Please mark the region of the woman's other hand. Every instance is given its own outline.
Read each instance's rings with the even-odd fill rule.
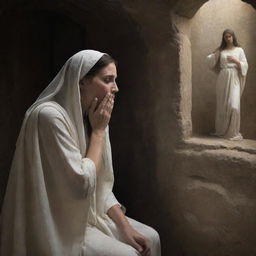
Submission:
[[[107,126],[110,120],[113,108],[114,102],[114,98],[112,94],[108,92],[100,104],[98,104],[98,100],[96,97],[93,101],[89,109],[89,119],[92,129],[92,131],[96,132],[98,131],[103,132]]]
[[[141,234],[136,231],[132,226],[128,225],[126,225],[122,230],[123,237],[127,243],[133,247],[138,251],[139,251],[142,256],[149,256],[150,254],[150,248],[148,239]]]
[[[236,58],[232,56],[227,56],[227,58],[228,62],[233,63],[237,64],[236,65],[236,68],[241,71],[241,65],[240,61]]]

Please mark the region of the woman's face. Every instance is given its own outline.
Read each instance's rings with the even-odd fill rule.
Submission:
[[[233,36],[229,33],[225,33],[224,38],[225,42],[228,44],[233,44]]]
[[[94,98],[98,98],[98,103],[100,103],[106,95],[107,93],[111,93],[114,94],[119,91],[119,90],[116,83],[117,74],[116,65],[113,63],[111,63],[101,69],[94,77],[90,78],[85,78],[80,81],[80,87],[81,103],[84,114],[88,110]]]

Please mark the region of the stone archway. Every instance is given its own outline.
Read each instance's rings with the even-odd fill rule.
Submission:
[[[191,31],[193,23],[192,19],[204,3],[208,1],[191,1],[187,0],[186,3],[179,1],[174,8],[175,12],[172,16],[174,24],[176,24],[179,31],[178,35],[180,44],[180,73],[181,95],[181,115],[182,125],[184,129],[183,136],[187,138],[191,137],[194,132],[198,135],[208,136],[214,129],[214,113],[215,111],[214,106],[210,106],[213,113],[211,113],[201,117],[201,122],[198,118],[199,114],[194,111],[196,107],[202,111],[208,107],[208,105],[197,107],[197,105],[201,105],[195,101],[199,99],[194,94],[192,95],[192,63],[197,63],[194,55],[193,62],[192,61],[192,51],[191,38],[196,34],[196,30]],[[242,112],[245,108],[245,114],[241,116],[243,117],[241,128],[246,138],[253,139],[255,138],[253,115],[250,110],[254,108],[252,105],[254,92],[252,88],[254,79],[250,77],[253,75],[249,73],[248,86],[248,96],[246,101],[242,102]],[[193,87],[197,88],[196,84],[200,83],[200,80],[193,78],[194,83]],[[191,118],[192,104],[192,98],[194,98],[193,116]],[[202,93],[205,89],[200,87],[198,94]],[[201,126],[205,126],[207,131],[202,131]],[[192,118],[195,122],[192,130]],[[210,34],[214,28],[209,27]],[[214,18],[219,14],[215,12]],[[200,100],[206,100],[203,96]],[[206,27],[206,25],[202,26],[198,25],[199,27]],[[211,23],[215,21],[211,18]],[[248,34],[252,33],[252,29],[248,33]],[[205,41],[210,37],[208,35]],[[202,69],[202,63],[199,72]],[[199,49],[203,49],[201,45]],[[214,101],[214,97],[212,97],[212,101]],[[248,97],[253,98],[248,100]],[[249,20],[253,18],[246,18]],[[240,28],[243,23],[241,22]],[[254,64],[254,61],[250,62]],[[209,120],[206,118],[212,118]],[[207,23],[207,19],[205,22],[204,23]],[[202,55],[201,58],[198,62],[202,59]],[[193,72],[196,77],[197,75]],[[194,64],[196,69],[196,65]]]
[[[219,46],[221,40],[222,32],[228,27],[234,30],[237,36],[238,41],[243,48],[247,56],[249,67],[245,89],[241,99],[241,132],[245,139],[256,139],[256,119],[255,114],[256,102],[255,104],[256,91],[254,86],[256,77],[253,71],[256,67],[256,63],[255,44],[256,36],[254,32],[254,28],[256,23],[256,12],[251,6],[239,0],[220,1],[216,0],[206,3],[193,18],[191,24],[192,71],[193,75],[192,80],[192,97],[193,105],[192,109],[193,131],[194,136],[208,136],[214,131],[216,91],[215,85],[216,83],[216,74],[210,70],[206,65],[205,59],[207,55]]]
[[[174,216],[176,227],[176,234],[181,244],[181,254],[188,255],[234,255],[255,254],[255,246],[253,241],[256,235],[254,231],[255,227],[254,217],[256,210],[256,205],[251,203],[254,199],[255,189],[255,182],[256,140],[249,140],[233,144],[226,141],[208,140],[209,138],[198,138],[192,137],[192,127],[190,114],[192,109],[192,72],[191,29],[191,19],[198,10],[206,1],[179,1],[172,16],[172,20],[177,28],[177,35],[179,43],[180,57],[180,85],[181,99],[180,97],[181,120],[183,131],[184,144],[176,151],[177,155],[175,168],[172,173],[172,188],[169,188],[170,193],[174,194],[173,206],[168,207],[178,215]],[[248,201],[245,204],[235,205],[229,199],[241,197],[246,198],[243,202]],[[245,238],[244,233],[251,234]]]
[[[205,152],[199,144],[191,150],[190,146],[181,147],[180,140],[191,135],[192,128],[190,115],[191,109],[191,58],[184,58],[188,63],[180,63],[180,56],[191,56],[190,46],[188,20],[194,13],[188,14],[189,9],[196,11],[205,1],[180,0],[150,1],[129,1],[104,1],[98,0],[72,1],[46,1],[39,3],[22,0],[15,4],[16,0],[11,0],[14,4],[7,7],[1,12],[1,17],[15,11],[38,10],[58,13],[62,16],[68,17],[76,24],[86,24],[85,35],[89,36],[88,47],[94,47],[111,53],[119,62],[119,83],[121,88],[112,122],[112,131],[115,175],[118,186],[118,193],[122,194],[122,201],[128,208],[128,214],[156,227],[161,236],[164,255],[189,255],[193,254],[204,255],[210,252],[214,255],[224,255],[234,245],[240,250],[254,248],[255,226],[255,203],[253,197],[255,193],[255,157],[247,151],[227,153],[221,145],[217,147],[210,145]],[[10,52],[0,48],[4,56],[0,61],[0,67],[6,71],[4,76],[0,77],[3,88],[1,88],[1,127],[4,134],[0,150],[1,164],[1,193],[3,193],[16,137],[22,115],[15,115],[7,108],[18,109],[14,102],[20,94],[12,93],[19,84],[13,80],[13,71],[5,68],[15,62],[15,55],[10,61]],[[239,238],[246,233],[252,235],[249,242],[244,240],[240,243]],[[7,21],[1,28],[3,36],[8,26]],[[226,200],[236,205],[235,209],[225,204]],[[172,9],[173,22],[170,22],[170,9]],[[175,14],[182,14],[181,9],[187,18]],[[215,208],[209,208],[205,211],[206,204]],[[213,222],[218,216],[221,222]],[[220,244],[222,237],[227,240]],[[5,46],[11,41],[5,40]],[[239,161],[242,155],[244,161]],[[232,223],[241,223],[237,226]],[[7,115],[11,117],[3,119]]]
[[[196,1],[190,0],[183,0],[185,1],[180,0],[179,2],[178,0],[174,6],[173,11],[180,16],[188,18],[192,18],[202,6],[204,4],[210,0],[194,0]],[[256,4],[254,0],[242,0],[240,1],[245,2],[249,4],[254,8],[256,8]],[[170,2],[172,1],[170,0],[169,0]]]

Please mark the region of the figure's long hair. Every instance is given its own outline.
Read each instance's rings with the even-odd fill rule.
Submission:
[[[220,45],[217,49],[220,51],[224,50],[227,46],[227,44],[225,40],[225,38],[224,38],[227,33],[231,34],[233,38],[233,44],[235,47],[239,47],[240,45],[238,43],[237,39],[233,30],[229,29],[225,29],[222,35],[222,41]]]

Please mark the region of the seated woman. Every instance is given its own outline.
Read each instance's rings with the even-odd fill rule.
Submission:
[[[42,93],[33,105],[27,110],[19,136],[10,174],[1,217],[0,250],[0,255],[17,256],[123,256],[143,255],[160,256],[160,243],[158,234],[154,229],[125,216],[121,206],[116,199],[112,191],[114,179],[113,175],[111,151],[108,132],[108,126],[114,103],[115,93],[119,90],[115,81],[117,76],[115,61],[108,55],[92,50],[84,50],[74,55],[68,60],[54,79]]]

